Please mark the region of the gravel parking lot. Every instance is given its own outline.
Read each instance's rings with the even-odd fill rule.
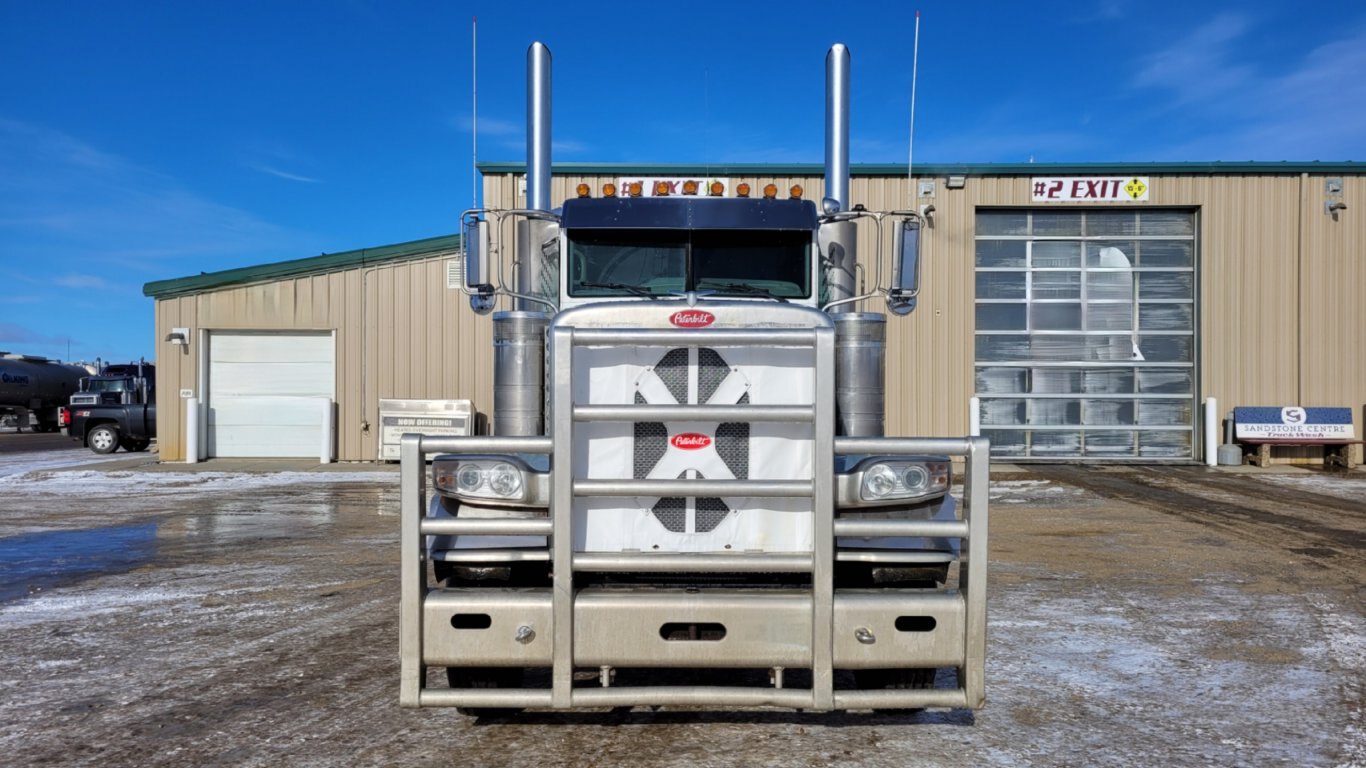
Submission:
[[[6,764],[191,765],[869,765],[1366,765],[1366,726],[1363,722],[1366,472],[1271,471],[1190,467],[1003,467],[994,473],[986,709],[899,714],[660,710],[525,714],[512,720],[470,720],[450,710],[401,710],[397,704],[397,477],[390,467],[353,466],[336,471],[247,472],[223,462],[182,468],[123,457],[89,467],[90,452],[44,445],[33,451],[0,451],[0,687],[0,751]]]

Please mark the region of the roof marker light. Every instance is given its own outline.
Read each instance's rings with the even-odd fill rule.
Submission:
[[[698,192],[699,185],[697,181],[693,180],[688,180],[683,183],[682,187],[684,195],[696,195]]]
[[[604,197],[613,198],[617,196],[617,188],[615,184],[608,182],[610,183],[604,183],[602,188]]]
[[[628,186],[628,192],[631,197],[640,197],[643,193],[643,187],[642,183],[637,181],[638,182],[631,182]]]
[[[719,181],[714,181],[710,185],[709,190],[710,196],[722,196],[724,189],[724,184]]]
[[[579,183],[576,188],[577,196],[580,198],[585,198],[590,197],[590,188],[588,184],[584,183]]]
[[[777,188],[775,184],[770,183],[765,186],[763,190],[764,199],[775,199],[777,194]]]
[[[801,199],[804,191],[802,185],[793,185],[790,189],[790,199]]]
[[[669,182],[663,181],[657,181],[654,186],[654,196],[668,196],[670,193],[670,186]]]
[[[749,197],[751,189],[750,184],[741,182],[737,187],[736,190],[738,197],[745,198]]]

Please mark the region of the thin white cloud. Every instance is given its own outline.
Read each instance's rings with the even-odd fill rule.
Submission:
[[[110,287],[110,283],[100,276],[89,274],[68,274],[53,278],[52,283],[62,287],[76,289],[94,289],[98,290]]]
[[[136,164],[56,130],[0,117],[0,246],[0,274],[19,271],[14,267],[20,252],[29,261],[59,264],[76,273],[99,274],[113,267],[124,267],[151,278],[215,268],[222,257],[241,255],[256,261],[308,249],[302,237],[268,222],[247,211],[220,204],[192,192],[166,174]]]
[[[313,184],[322,183],[318,179],[298,174],[285,171],[263,163],[249,163],[248,167],[261,173],[287,180]]]
[[[563,140],[552,140],[552,150],[557,153],[578,154],[582,154],[590,151],[590,147],[584,143],[569,139]]]
[[[1072,19],[1072,23],[1081,24],[1099,21],[1112,22],[1125,17],[1131,5],[1127,0],[1101,0],[1090,7],[1078,4],[1072,11],[1080,15]]]
[[[65,336],[45,334],[33,330],[25,326],[11,323],[0,323],[0,344],[15,344],[57,346],[69,344],[74,347],[80,346],[80,342]]]
[[[1136,86],[1166,89],[1175,93],[1179,104],[1186,104],[1222,95],[1242,87],[1253,78],[1254,70],[1250,65],[1236,60],[1237,42],[1249,29],[1249,20],[1240,14],[1225,13],[1217,16],[1168,46],[1142,59],[1143,64],[1133,79]]]
[[[1145,62],[1133,81],[1143,88],[1166,90],[1173,96],[1166,112],[1182,126],[1181,139],[1156,150],[1157,159],[1296,160],[1360,160],[1366,153],[1366,80],[1358,75],[1366,70],[1366,29],[1349,30],[1315,48],[1288,67],[1274,71],[1258,71],[1254,46],[1244,44],[1248,25],[1237,17],[1220,16]]]
[[[524,134],[525,128],[524,124],[514,121],[506,120],[495,117],[478,116],[477,119],[465,114],[452,119],[451,124],[463,133],[470,133],[476,129],[481,136],[495,136],[499,137]]]

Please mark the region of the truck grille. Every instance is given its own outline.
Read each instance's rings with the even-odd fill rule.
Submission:
[[[710,348],[697,349],[696,388],[689,387],[693,372],[688,348],[677,348],[666,352],[652,370],[678,404],[707,404],[733,370],[718,352]],[[675,533],[704,533],[713,531],[732,511],[719,497],[698,497],[693,504],[693,528],[688,530],[688,498],[666,497],[658,500],[651,508],[653,515],[665,529]],[[712,448],[734,479],[748,479],[750,424],[731,422],[719,424],[712,435]],[[636,422],[634,426],[634,479],[649,478],[670,449],[668,427],[661,422]],[[649,403],[638,391],[635,395],[635,404]],[[736,404],[749,404],[749,396],[746,392]],[[697,393],[695,400],[689,400],[690,388]],[[696,472],[697,479],[706,479],[702,473]]]

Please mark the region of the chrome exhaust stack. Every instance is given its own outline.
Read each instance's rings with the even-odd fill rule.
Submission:
[[[535,42],[529,47],[527,55],[527,123],[526,127],[527,165],[527,209],[550,211],[551,156],[551,53],[543,43]]]
[[[826,56],[825,155],[825,192],[822,203],[823,213],[832,214],[850,210],[849,130],[851,57],[848,48],[842,44],[835,44]],[[855,223],[849,221],[825,222],[820,228],[819,243],[825,264],[829,302],[836,302],[853,297],[857,286],[855,265],[857,256]],[[831,313],[852,311],[852,304],[844,303],[830,308]]]
[[[494,318],[494,398],[493,429],[498,436],[538,436],[544,434],[544,376],[545,332],[550,316],[532,309],[544,308],[539,303],[519,298],[516,303],[517,311],[495,313]],[[526,172],[526,209],[549,212],[551,208],[551,52],[542,42],[534,42],[527,51]],[[523,296],[546,295],[544,282],[555,275],[555,262],[546,262],[542,247],[555,229],[552,221],[524,218],[516,221],[517,292]],[[552,287],[549,295],[553,297],[557,291]]]
[[[825,119],[826,133],[825,156],[825,197],[832,199],[838,204],[841,211],[849,210],[851,206],[849,199],[849,98],[851,58],[849,51],[843,44],[834,44],[826,56],[826,98]]]
[[[882,314],[854,312],[855,303],[849,302],[830,307],[836,330],[837,435],[851,437],[879,437],[885,434],[885,344],[886,320]],[[826,56],[825,161],[825,194],[822,203],[825,214],[849,211],[853,207],[850,199],[849,130],[851,57],[847,46],[835,44]],[[820,228],[821,251],[827,260],[827,277],[830,302],[838,301],[856,296],[856,224],[852,221],[826,221]]]
[[[551,53],[543,43],[535,42],[527,51],[526,209],[549,212],[551,208],[552,153],[552,96]],[[558,292],[558,230],[550,220],[532,217],[517,220],[516,228],[517,292],[523,296],[535,296],[547,299],[553,304]],[[516,308],[522,311],[533,311],[545,308],[538,302],[518,298]]]

